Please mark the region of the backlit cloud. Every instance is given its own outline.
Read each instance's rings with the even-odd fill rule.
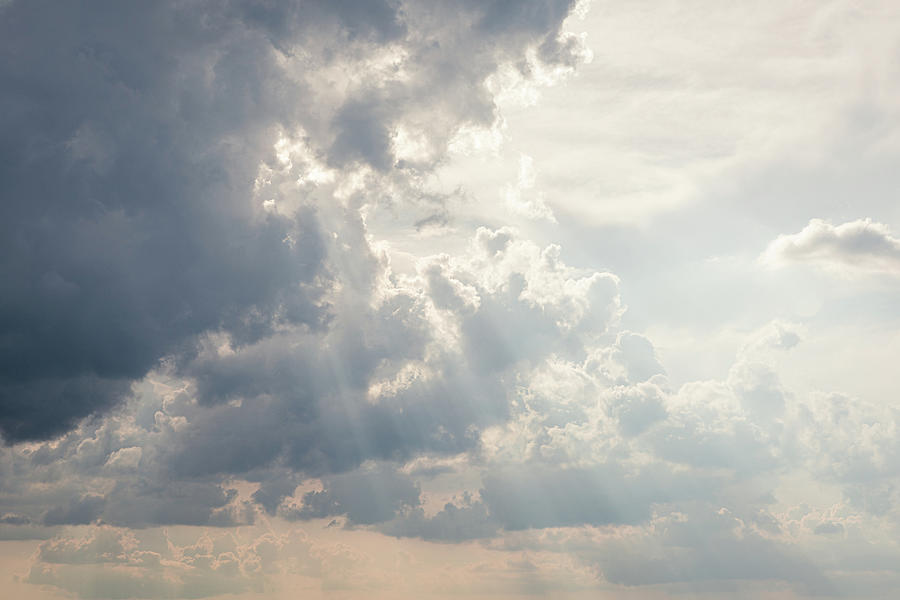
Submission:
[[[146,598],[591,598],[891,598],[900,584],[900,405],[892,357],[900,351],[898,210],[890,192],[900,184],[896,52],[900,13],[890,2],[811,4],[762,1],[750,7],[702,1],[673,4],[490,0],[51,2],[11,0],[0,6],[0,298],[0,587],[23,600]],[[820,277],[810,266],[854,277]]]

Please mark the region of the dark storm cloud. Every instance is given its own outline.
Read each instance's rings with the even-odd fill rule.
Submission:
[[[254,215],[248,202],[258,159],[268,151],[269,128],[296,117],[279,95],[303,92],[283,81],[273,85],[275,66],[266,33],[198,4],[190,10],[163,3],[52,4],[22,1],[6,8],[0,20],[3,60],[0,180],[2,197],[2,275],[5,291],[0,302],[0,429],[7,441],[48,437],[63,431],[79,418],[110,407],[165,354],[179,350],[201,331],[221,328],[252,339],[265,334],[275,320],[316,322],[315,296],[299,286],[317,274],[322,259],[313,215],[306,213],[293,218]],[[292,248],[281,240],[299,229],[301,242]]]
[[[297,517],[346,515],[350,524],[380,523],[420,510],[418,488],[405,474],[363,467],[370,460],[402,463],[420,454],[447,455],[478,449],[481,430],[510,417],[508,370],[560,348],[554,340],[565,329],[564,347],[578,353],[577,329],[596,320],[602,330],[619,309],[614,277],[573,274],[550,253],[539,259],[554,283],[512,263],[537,259],[511,231],[479,232],[479,245],[491,246],[479,260],[502,261],[501,286],[479,280],[478,266],[442,291],[439,272],[427,289],[399,286],[370,240],[358,207],[402,190],[419,199],[415,178],[443,160],[447,143],[464,124],[491,126],[499,116],[485,81],[501,63],[521,60],[527,50],[556,38],[570,2],[452,3],[249,2],[222,3],[80,4],[11,3],[0,15],[0,49],[13,59],[0,65],[0,194],[0,272],[6,286],[0,301],[0,434],[6,443],[62,437],[33,451],[9,449],[11,477],[0,483],[4,506],[45,527],[97,523],[139,527],[172,524],[225,526],[253,522],[256,509],[222,481],[235,474],[261,484],[252,500],[275,515],[303,477],[321,477],[326,489],[309,496]],[[477,502],[463,510],[450,506],[423,526],[442,539],[472,537],[485,509]],[[133,399],[137,414],[109,412],[135,389],[144,394],[151,379],[172,377],[187,388],[169,398]],[[435,150],[412,167],[397,164],[393,141],[400,124]],[[435,313],[455,307],[462,312],[462,348],[436,326]],[[490,336],[491,316],[521,330],[511,355]],[[333,170],[335,185],[297,185],[312,163]],[[274,145],[286,137],[303,142],[305,154],[286,162]],[[480,309],[456,293],[477,288],[483,302]],[[348,197],[339,186],[360,176],[366,183]],[[53,485],[45,489],[30,483],[32,468]],[[87,481],[108,481],[108,492],[100,497]]]
[[[117,403],[130,390],[130,381],[124,377],[108,379],[91,374],[66,378],[36,379],[37,373],[30,379],[21,380],[24,376],[13,371],[4,377],[0,389],[0,404],[2,408],[1,429],[7,441],[44,438],[59,432],[87,414],[102,411]]]
[[[463,123],[491,124],[496,110],[483,82],[500,62],[522,54],[525,47],[556,36],[571,2],[426,3],[370,2],[247,2],[77,3],[13,2],[0,13],[0,81],[0,195],[0,275],[5,283],[0,305],[0,431],[7,442],[51,437],[67,430],[84,416],[105,412],[165,356],[191,357],[199,334],[223,330],[238,345],[256,342],[284,323],[319,326],[327,319],[320,300],[340,271],[327,268],[316,210],[307,207],[290,214],[262,211],[251,202],[258,166],[269,160],[279,131],[305,129],[310,146],[336,167],[366,165],[383,172],[393,168],[392,131],[406,113],[440,149]],[[388,84],[366,65],[367,58],[396,45],[409,74]],[[316,74],[319,68],[336,66],[352,75],[347,93]]]

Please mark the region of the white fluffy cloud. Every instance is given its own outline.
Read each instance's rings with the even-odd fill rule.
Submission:
[[[795,234],[781,235],[768,246],[762,258],[765,263],[774,266],[796,263],[808,263],[841,273],[885,273],[895,275],[900,273],[900,239],[893,237],[887,225],[867,219],[860,219],[835,226],[820,219],[813,219],[803,230]]]

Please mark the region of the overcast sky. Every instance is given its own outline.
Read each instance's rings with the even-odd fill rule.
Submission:
[[[161,0],[157,2],[0,0],[0,589],[15,599],[437,599],[894,598],[900,583],[900,156],[900,4],[885,1],[539,0]]]

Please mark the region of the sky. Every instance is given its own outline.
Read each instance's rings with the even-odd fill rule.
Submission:
[[[723,599],[894,598],[900,583],[900,173],[900,7],[893,1],[531,0],[160,0],[156,2],[1,0],[0,22],[0,589],[19,600],[168,599]]]

